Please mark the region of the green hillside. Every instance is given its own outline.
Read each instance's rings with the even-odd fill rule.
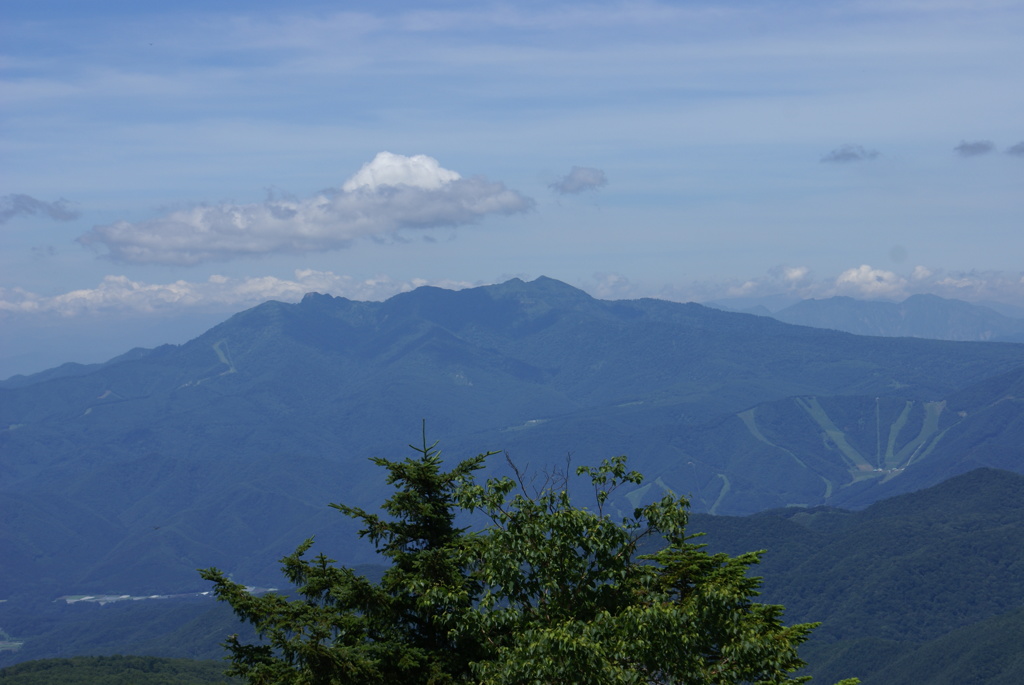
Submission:
[[[822,620],[806,650],[811,673],[823,678],[856,675],[866,683],[957,682],[1019,682],[1024,673],[1018,642],[1012,639],[1024,626],[1024,476],[983,468],[922,491],[881,501],[860,512],[825,509],[771,511],[748,517],[693,517],[691,528],[707,532],[709,547],[731,552],[756,547],[769,549],[758,571],[764,578],[764,600],[785,604],[789,621]],[[959,681],[951,674],[965,674],[973,668],[972,676]],[[980,668],[982,656],[998,665]],[[914,670],[930,659],[930,670]],[[956,640],[969,634],[971,641]],[[920,675],[932,671],[935,678]]]

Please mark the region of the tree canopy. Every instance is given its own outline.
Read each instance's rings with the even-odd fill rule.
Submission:
[[[709,554],[687,534],[688,501],[673,494],[624,514],[610,511],[610,495],[622,485],[643,483],[641,474],[628,470],[625,456],[605,460],[600,466],[555,472],[536,488],[513,466],[515,478],[476,479],[476,473],[495,452],[477,455],[446,471],[438,448],[424,439],[415,456],[399,461],[376,458],[394,491],[376,514],[342,504],[330,505],[363,523],[362,532],[390,564],[379,583],[373,583],[321,553],[310,558],[311,538],[282,560],[283,573],[296,589],[292,598],[278,594],[254,595],[216,569],[202,570],[220,600],[228,601],[240,619],[253,623],[263,641],[246,645],[233,636],[226,643],[232,663],[229,673],[257,684],[333,685],[343,683],[494,684],[796,683],[807,679],[793,675],[803,664],[796,652],[815,624],[783,625],[781,606],[756,603],[760,580],[746,575],[761,553],[736,555]],[[593,506],[578,506],[569,492],[572,476],[587,478],[593,487]],[[457,525],[468,512],[486,523],[473,529]]]

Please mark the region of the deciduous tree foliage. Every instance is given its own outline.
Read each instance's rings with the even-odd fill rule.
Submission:
[[[627,469],[625,457],[612,458],[596,468],[580,467],[574,475],[589,478],[595,493],[591,509],[576,505],[569,493],[570,473],[559,473],[534,490],[521,476],[477,481],[475,473],[493,453],[478,455],[445,472],[438,449],[424,440],[416,456],[399,461],[377,458],[395,492],[382,506],[383,516],[340,504],[330,505],[363,523],[362,531],[391,565],[376,585],[321,554],[308,559],[311,539],[282,561],[284,576],[298,588],[293,598],[275,594],[255,596],[214,568],[201,571],[219,599],[229,602],[239,617],[254,624],[264,642],[245,645],[233,636],[226,643],[232,663],[229,673],[256,683],[331,685],[343,683],[483,684],[780,683],[804,682],[793,673],[803,665],[796,651],[815,625],[783,625],[782,607],[755,602],[760,580],[746,576],[760,554],[709,555],[686,534],[687,501],[671,495],[623,516],[607,512],[611,492],[625,484],[640,484],[643,476]],[[488,523],[477,531],[457,527],[456,518],[462,512],[481,514]],[[642,555],[640,543],[660,542],[660,550]]]

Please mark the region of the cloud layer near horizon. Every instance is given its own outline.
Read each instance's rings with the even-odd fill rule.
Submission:
[[[275,253],[299,254],[335,250],[350,246],[357,238],[393,238],[403,230],[458,226],[473,223],[490,214],[507,215],[531,210],[534,201],[499,183],[479,177],[464,178],[426,155],[404,156],[382,151],[337,189],[329,189],[307,199],[271,197],[259,204],[202,205],[179,210],[155,219],[135,223],[124,221],[95,227],[78,239],[84,245],[105,247],[111,259],[122,263],[188,265]]]
[[[296,270],[293,280],[269,276],[237,278],[215,275],[204,281],[195,282],[180,280],[169,283],[148,283],[134,280],[122,275],[108,275],[94,288],[80,289],[53,296],[44,296],[18,288],[0,288],[0,314],[79,316],[100,313],[117,313],[174,311],[179,313],[191,309],[235,310],[259,304],[268,300],[297,301],[310,292],[320,292],[357,300],[380,300],[426,285],[452,289],[459,289],[479,284],[449,280],[430,282],[423,279],[399,280],[386,276],[361,280],[327,271]]]
[[[295,303],[309,292],[319,292],[356,300],[378,301],[426,285],[456,290],[486,283],[451,280],[399,279],[384,275],[366,280],[314,269],[299,269],[291,280],[272,276],[237,278],[215,275],[204,281],[179,280],[169,283],[147,283],[119,275],[106,276],[95,288],[80,289],[48,297],[18,288],[0,288],[0,315],[45,316],[85,316],[102,313],[121,314],[198,310],[234,312],[272,299]],[[824,298],[842,295],[863,299],[901,300],[916,293],[931,293],[949,298],[970,301],[1019,301],[1024,295],[1024,275],[999,272],[945,272],[918,266],[906,275],[865,265],[847,269],[834,278],[816,278],[808,267],[778,266],[761,277],[743,281],[697,282],[658,288],[633,282],[619,274],[596,274],[591,284],[577,284],[601,299],[628,299],[648,296],[677,301],[709,301],[784,295],[793,299]]]

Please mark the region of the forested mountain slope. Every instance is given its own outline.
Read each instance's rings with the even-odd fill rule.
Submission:
[[[743,518],[694,516],[690,527],[705,532],[709,548],[733,553],[756,548],[768,549],[756,574],[764,576],[764,600],[785,604],[790,621],[814,620],[823,622],[804,651],[815,678],[828,682],[855,674],[865,682],[897,685],[919,683],[1014,683],[1024,681],[1024,662],[1019,649],[1024,632],[1024,475],[989,469],[979,469],[919,492],[886,499],[857,512],[826,508],[770,511]]]

